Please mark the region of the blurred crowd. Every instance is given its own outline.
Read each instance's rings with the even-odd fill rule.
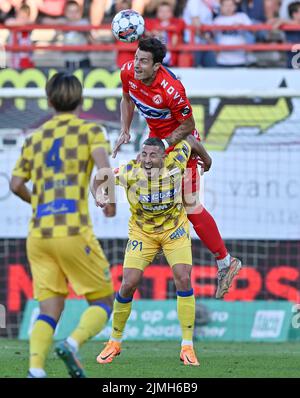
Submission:
[[[0,23],[9,26],[15,25],[22,26],[30,24],[49,24],[74,26],[93,25],[96,29],[88,32],[71,31],[67,32],[57,32],[52,41],[68,45],[80,45],[100,42],[96,27],[110,23],[114,15],[121,10],[131,8],[139,12],[144,16],[146,25],[146,35],[152,35],[160,38],[167,44],[174,46],[184,43],[191,43],[191,34],[195,43],[208,44],[238,45],[260,43],[300,43],[300,30],[284,31],[280,28],[284,24],[300,25],[300,1],[289,0],[140,0],[0,0]],[[239,67],[256,65],[256,54],[242,51],[199,51],[191,53],[168,52],[164,62],[166,66]],[[200,29],[201,25],[252,25],[266,23],[274,28],[266,31],[262,30],[257,32],[234,30],[204,32]],[[82,52],[68,53],[66,60],[66,67],[89,67],[90,63],[88,53]],[[25,68],[33,66],[31,54],[15,54],[14,67]],[[131,56],[121,43],[117,43],[118,53],[117,62],[119,66]],[[31,40],[30,32],[19,32],[18,37],[18,44],[30,44]],[[292,67],[292,53],[285,53],[287,66]],[[279,53],[273,51],[269,56],[279,56]],[[194,26],[193,33],[187,26]]]

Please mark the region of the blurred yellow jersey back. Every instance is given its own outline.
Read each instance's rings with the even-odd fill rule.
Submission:
[[[54,117],[42,125],[39,129],[26,139],[20,155],[12,174],[32,181],[32,206],[33,212],[30,224],[30,236],[41,237],[45,238],[70,236],[79,234],[91,226],[88,208],[88,187],[93,164],[92,153],[96,148],[103,147],[109,152],[110,146],[103,127],[79,118],[73,114],[64,113]]]

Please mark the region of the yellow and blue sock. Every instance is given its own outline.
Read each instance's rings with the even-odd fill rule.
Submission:
[[[33,327],[30,338],[30,358],[29,363],[30,371],[33,375],[36,370],[44,370],[45,361],[50,347],[51,346],[54,333],[57,323],[55,319],[47,315],[40,314],[37,319]],[[40,371],[36,373],[41,373]]]
[[[182,345],[193,345],[193,338],[195,318],[195,299],[193,289],[188,290],[190,291],[177,291],[177,307],[178,317],[182,332]]]
[[[124,329],[131,312],[132,302],[133,298],[125,298],[121,296],[118,291],[115,297],[113,309],[112,332],[110,340],[117,341],[121,342]]]
[[[107,322],[111,314],[112,310],[108,305],[104,303],[99,300],[92,303],[88,309],[84,311],[81,317],[80,321],[78,325],[67,340],[68,343],[77,351],[80,346],[89,339],[93,337],[99,333],[103,329]]]

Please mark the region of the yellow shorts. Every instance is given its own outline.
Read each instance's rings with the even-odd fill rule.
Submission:
[[[58,295],[68,295],[68,281],[77,295],[83,295],[89,300],[93,300],[111,295],[113,292],[112,282],[109,268],[109,264],[102,249],[92,231],[88,230],[85,234],[60,238],[36,238],[29,236],[27,240],[27,253],[33,277],[34,297],[40,301]]]
[[[126,249],[123,268],[134,268],[143,271],[151,262],[161,248],[170,266],[173,266],[177,264],[183,264],[192,265],[192,260],[191,239],[189,231],[189,224],[187,220],[184,223],[171,230],[156,234],[148,234],[139,228],[139,227],[132,224],[129,229],[129,238]]]

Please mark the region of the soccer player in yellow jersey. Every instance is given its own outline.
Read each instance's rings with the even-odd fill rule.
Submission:
[[[49,104],[57,113],[26,139],[21,154],[12,173],[11,188],[13,192],[32,207],[32,215],[27,243],[27,253],[33,277],[34,296],[39,301],[40,313],[34,325],[30,338],[30,360],[28,377],[37,378],[46,377],[44,367],[47,354],[51,345],[55,329],[64,307],[64,302],[67,295],[69,281],[77,295],[84,295],[90,305],[82,315],[77,327],[65,341],[56,345],[55,351],[65,363],[71,377],[78,378],[86,377],[84,371],[77,357],[77,351],[83,343],[100,332],[110,317],[113,303],[113,288],[107,259],[93,233],[88,210],[88,188],[92,169],[95,163],[97,168],[110,168],[108,156],[109,147],[104,128],[94,123],[88,122],[77,117],[76,112],[82,101],[82,85],[76,77],[65,73],[57,73],[47,82],[46,89]],[[115,204],[111,203],[105,207],[105,216],[115,216]],[[25,183],[32,180],[32,192],[27,188]]]
[[[113,312],[112,333],[109,341],[103,351],[98,355],[97,360],[100,364],[109,363],[121,350],[121,341],[126,322],[130,314],[133,295],[143,275],[143,271],[152,261],[157,252],[162,249],[172,270],[177,291],[177,302],[178,316],[182,332],[182,346],[180,356],[185,365],[199,365],[193,346],[193,336],[195,316],[195,300],[191,283],[192,257],[189,224],[185,209],[183,205],[181,187],[183,174],[192,149],[196,151],[199,144],[193,135],[176,145],[173,151],[166,155],[164,145],[160,138],[149,138],[144,142],[140,156],[139,161],[133,160],[119,169],[113,182],[125,188],[130,206],[131,216],[129,223],[129,239],[126,250],[123,268],[123,277],[121,287],[115,298]],[[94,192],[96,192],[96,205],[105,206],[107,202],[106,193],[101,182],[96,175],[94,182]]]

